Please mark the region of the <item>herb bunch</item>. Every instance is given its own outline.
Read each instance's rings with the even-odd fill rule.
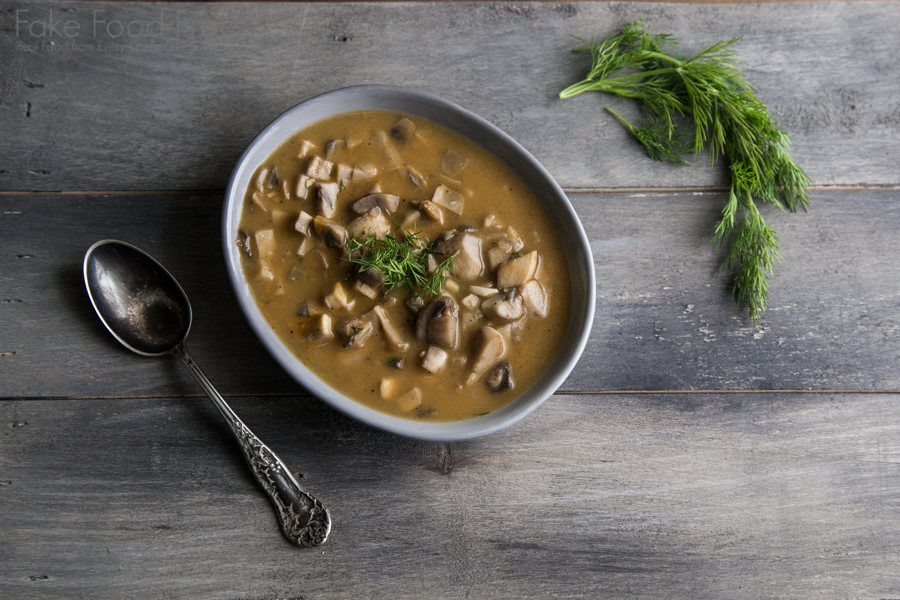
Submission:
[[[766,223],[753,199],[774,204],[783,210],[808,209],[807,187],[812,183],[800,166],[789,156],[789,136],[777,126],[737,66],[731,48],[740,38],[719,42],[690,57],[681,57],[665,52],[662,47],[677,48],[677,43],[670,34],[649,34],[642,21],[625,25],[621,33],[600,41],[579,39],[586,45],[573,51],[592,53],[592,66],[585,79],[564,89],[559,95],[563,100],[586,91],[602,91],[637,100],[647,116],[634,126],[610,108],[606,109],[622,122],[645,148],[651,158],[685,164],[683,156],[708,150],[711,163],[723,156],[729,162],[731,177],[729,198],[714,232],[712,243],[730,244],[723,267],[738,266],[733,289],[735,300],[748,305],[752,324],[757,324],[767,306],[769,277],[780,260],[778,236]]]
[[[443,260],[432,273],[428,274],[428,257],[434,253],[427,241],[420,239],[419,231],[407,232],[401,228],[402,239],[386,234],[382,240],[370,234],[364,241],[358,241],[351,235],[347,242],[347,261],[358,266],[360,270],[376,268],[384,274],[386,287],[391,290],[404,285],[418,296],[432,296],[440,294],[448,275],[453,274],[452,262],[458,252]]]

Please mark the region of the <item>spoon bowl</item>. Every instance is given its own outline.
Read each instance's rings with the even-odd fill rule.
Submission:
[[[302,547],[318,546],[326,540],[331,528],[330,514],[323,504],[303,490],[280,458],[250,431],[223,399],[190,355],[184,343],[192,323],[192,312],[188,298],[174,277],[154,259],[136,247],[118,240],[103,240],[93,245],[86,253],[83,266],[85,283],[91,302],[104,325],[125,347],[138,354],[153,357],[171,354],[178,358],[207,393],[229,425],[255,477],[273,502],[282,531],[291,542]]]
[[[104,325],[121,343],[134,352],[146,356],[158,356],[168,353],[187,337],[192,323],[192,312],[188,298],[176,280],[158,263],[147,254],[126,243],[107,240],[93,245],[85,257],[84,272],[86,286],[93,305]]]

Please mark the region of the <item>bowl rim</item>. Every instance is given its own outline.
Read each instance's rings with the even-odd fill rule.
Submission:
[[[313,395],[344,414],[375,428],[408,438],[433,442],[449,442],[477,438],[505,429],[526,417],[559,389],[579,360],[587,343],[593,322],[596,302],[596,281],[591,247],[583,226],[566,194],[546,168],[523,146],[492,123],[465,108],[426,92],[393,86],[363,85],[336,89],[311,97],[286,110],[262,130],[247,147],[233,169],[226,189],[221,225],[223,251],[230,282],[242,311],[255,335],[273,358],[294,380]],[[502,408],[483,416],[461,421],[443,422],[414,421],[375,410],[345,396],[325,383],[288,350],[265,320],[250,292],[241,270],[239,249],[235,243],[244,195],[253,173],[275,148],[296,131],[327,117],[360,110],[391,110],[426,118],[466,137],[494,154],[528,184],[556,226],[568,260],[572,286],[572,299],[569,323],[559,352],[540,379],[516,399]]]

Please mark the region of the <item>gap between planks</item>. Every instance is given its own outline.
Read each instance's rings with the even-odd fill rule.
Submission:
[[[818,395],[900,395],[900,390],[848,390],[844,389],[830,390],[778,389],[774,390],[592,390],[565,390],[554,392],[554,396],[624,395]],[[48,396],[0,397],[0,402],[19,401],[116,400],[140,400],[186,398],[207,398],[205,394],[152,394],[148,395],[113,395],[91,396]],[[239,394],[221,394],[227,398],[274,398],[315,397],[309,394],[280,392],[279,393]]]
[[[74,190],[56,191],[12,191],[8,190],[0,191],[0,196],[131,196],[214,195],[221,196],[225,194],[226,190],[88,190],[78,191]],[[655,188],[599,188],[562,188],[566,194],[616,194],[643,193],[647,194],[692,193],[722,193],[730,191],[728,187],[677,187]],[[829,186],[811,186],[806,189],[812,192],[843,192],[900,191],[900,185],[850,186]]]
[[[693,4],[697,5],[710,4],[755,4],[776,3],[793,4],[817,2],[843,2],[847,0],[629,0],[633,2],[644,3],[653,2],[665,4]],[[366,2],[385,3],[395,3],[399,0],[305,0],[314,3],[354,4]],[[483,0],[413,0],[413,3],[435,3],[439,4],[449,2],[475,3]],[[110,0],[114,2],[124,4],[141,2],[149,4],[160,2],[160,0]],[[210,3],[216,2],[225,4],[245,2],[249,0],[200,0],[201,2]],[[286,3],[292,2],[296,0],[250,0],[250,3]],[[535,0],[541,3],[552,3],[558,0]],[[591,2],[596,0],[569,0],[579,3]],[[501,3],[512,3],[519,0],[500,0]],[[858,3],[878,0],[851,0]]]

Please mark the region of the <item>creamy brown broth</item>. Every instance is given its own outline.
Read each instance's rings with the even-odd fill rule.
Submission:
[[[569,320],[570,291],[566,258],[557,234],[544,210],[519,178],[482,147],[429,121],[389,112],[371,111],[340,115],[312,125],[284,143],[256,170],[246,194],[237,243],[242,249],[242,270],[268,323],[294,354],[333,388],[373,409],[408,418],[431,421],[465,420],[494,411],[514,400],[543,374],[559,348]],[[362,286],[334,236],[324,230],[332,224],[358,230],[358,240],[388,223],[389,235],[402,240],[401,228],[418,232],[419,239],[435,243],[449,236],[442,249],[464,239],[466,256],[456,256],[442,293],[445,298],[429,314],[457,321],[456,349],[446,337],[433,337],[432,321],[418,317],[407,301],[416,296],[405,286],[388,291],[371,280]],[[374,192],[398,197],[396,209],[381,196],[368,202],[379,207],[364,214],[381,225],[366,227],[351,205]],[[499,269],[509,289],[497,293]],[[463,261],[479,254],[484,269],[477,275],[477,261]],[[502,359],[492,359],[490,348],[504,351]],[[321,160],[332,163],[327,179]],[[321,217],[305,231],[308,219]],[[492,268],[493,263],[512,262],[504,267]],[[417,321],[425,341],[417,339]],[[424,296],[426,308],[436,298]]]

